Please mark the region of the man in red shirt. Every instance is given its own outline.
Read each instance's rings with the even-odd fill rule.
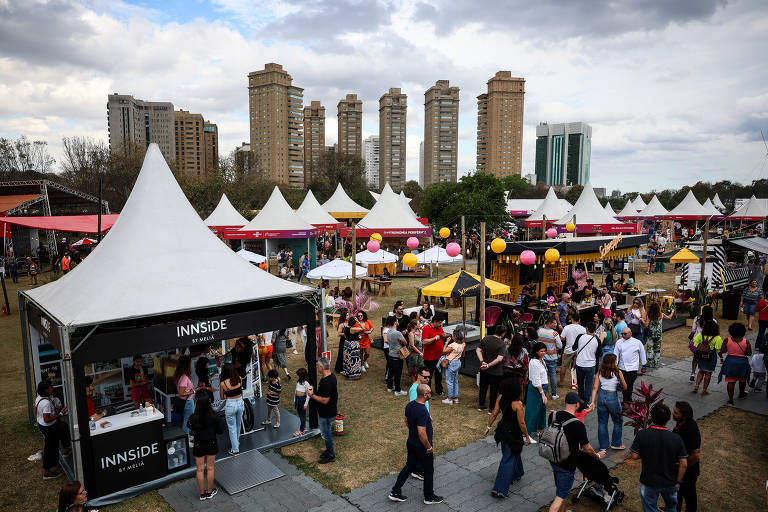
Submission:
[[[422,329],[422,333],[423,355],[425,366],[430,369],[430,378],[427,384],[432,388],[432,376],[435,380],[435,390],[438,395],[444,396],[441,378],[441,374],[437,372],[437,363],[441,356],[443,351],[443,340],[447,337],[441,326],[442,322],[436,315],[432,317],[431,322]]]

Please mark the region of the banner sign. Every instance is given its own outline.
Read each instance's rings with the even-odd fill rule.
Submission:
[[[33,304],[29,303],[27,308],[28,312],[28,321],[31,326],[35,328],[44,341],[54,346],[59,353],[61,353],[61,340],[57,324],[48,316]]]

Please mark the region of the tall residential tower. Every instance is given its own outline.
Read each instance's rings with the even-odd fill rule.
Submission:
[[[521,176],[525,79],[512,77],[510,71],[499,71],[487,83],[488,93],[478,95],[477,161],[477,171],[491,173],[499,177],[514,175]]]
[[[382,188],[387,181],[395,191],[401,191],[406,181],[406,133],[407,95],[403,94],[400,88],[390,88],[388,92],[381,96],[379,103],[379,118],[380,158],[378,187]]]
[[[171,102],[156,102],[139,100],[130,95],[123,95],[115,93],[108,96],[108,102],[107,106],[109,145],[111,151],[123,151],[129,142],[144,147],[148,147],[150,143],[157,143],[162,154],[168,162],[172,162],[176,157],[174,115],[174,108]]]
[[[264,173],[268,179],[297,188],[304,187],[303,106],[303,89],[292,85],[292,77],[277,63],[268,63],[263,70],[252,72],[248,75],[250,125],[250,146],[257,171]]]
[[[320,161],[321,156],[325,150],[325,107],[318,101],[312,101],[310,105],[304,107],[303,113],[304,125],[304,167],[305,187],[312,183],[313,180],[317,178]]]
[[[379,180],[379,168],[380,162],[379,158],[380,148],[379,137],[372,135],[363,140],[363,157],[365,165],[364,169],[364,173],[367,184],[371,187],[378,188]]]
[[[438,80],[435,85],[429,88],[425,93],[425,102],[423,164],[423,179],[419,180],[423,188],[434,183],[457,180],[457,157],[458,135],[459,101],[459,87],[450,87],[449,80]],[[422,177],[420,168],[420,178]]]
[[[338,101],[338,142],[338,152],[350,155],[355,155],[359,157],[362,155],[362,101],[358,99],[356,94],[347,94],[345,99]]]

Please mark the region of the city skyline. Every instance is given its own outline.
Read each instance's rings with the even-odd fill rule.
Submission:
[[[117,91],[150,101],[167,101],[207,117],[218,124],[220,155],[225,155],[248,138],[248,97],[243,77],[268,62],[279,62],[310,98],[330,108],[351,91],[363,101],[363,139],[378,132],[378,97],[390,87],[400,87],[405,95],[418,98],[438,79],[447,79],[462,90],[459,117],[458,176],[476,167],[477,96],[486,91],[486,81],[501,69],[526,79],[522,159],[522,175],[534,173],[536,128],[539,122],[586,122],[592,126],[597,143],[593,148],[590,175],[595,183],[645,192],[657,184],[681,186],[701,180],[716,181],[724,177],[746,183],[765,173],[760,127],[768,133],[768,73],[758,57],[768,42],[768,7],[758,1],[719,2],[709,1],[681,4],[627,2],[617,9],[598,5],[581,8],[549,2],[494,5],[480,10],[468,2],[376,3],[354,4],[344,1],[322,1],[305,11],[289,0],[282,10],[266,3],[261,9],[242,8],[234,1],[200,2],[84,4],[62,2],[40,5],[13,1],[0,6],[0,47],[5,58],[0,59],[0,136],[15,138],[21,135],[48,141],[54,157],[61,159],[61,136],[90,136],[106,142],[103,96]],[[423,139],[424,107],[418,99],[408,107],[407,180],[418,180],[418,148]],[[337,116],[327,116],[326,146],[337,142]],[[340,11],[352,15],[356,23],[340,23]],[[593,8],[600,16],[587,15]]]

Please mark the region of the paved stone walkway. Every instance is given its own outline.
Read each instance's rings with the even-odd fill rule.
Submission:
[[[285,472],[286,476],[231,497],[220,494],[212,501],[198,502],[195,481],[189,480],[159,491],[175,510],[208,510],[230,504],[235,506],[230,510],[238,510],[278,512],[285,509],[320,511],[390,511],[407,512],[420,510],[473,512],[479,510],[502,510],[535,511],[551,502],[554,496],[553,476],[548,462],[539,456],[536,445],[525,447],[523,453],[524,478],[510,488],[510,497],[499,501],[490,496],[500,456],[500,450],[490,436],[436,458],[435,466],[435,492],[445,498],[444,504],[425,506],[422,500],[422,483],[410,477],[402,491],[409,499],[403,503],[393,503],[386,498],[397,475],[393,474],[339,497],[335,496],[274,453],[266,455]],[[717,369],[710,386],[711,396],[694,395],[688,378],[690,374],[690,360],[683,361],[664,359],[662,367],[642,378],[646,383],[663,388],[662,398],[671,406],[678,400],[686,400],[692,405],[696,419],[706,416],[726,405],[725,383],[716,384]],[[735,407],[768,416],[768,400],[763,392],[735,402]],[[597,414],[592,412],[585,420],[592,446],[597,447]],[[626,458],[626,452],[613,452],[604,460],[611,469]],[[633,438],[633,431],[625,426],[623,434],[624,445],[629,446]],[[439,445],[441,433],[435,432],[435,442]]]

